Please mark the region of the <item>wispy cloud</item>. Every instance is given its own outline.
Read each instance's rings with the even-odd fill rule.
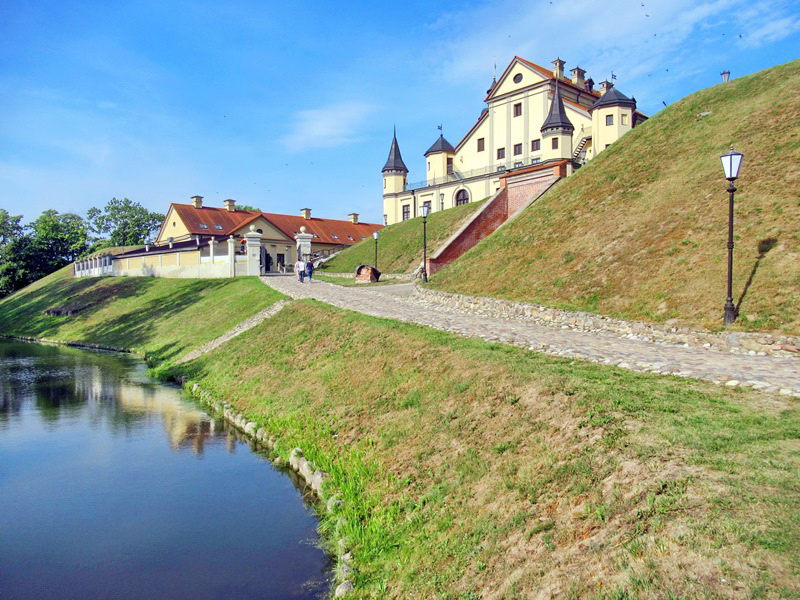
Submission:
[[[297,152],[314,149],[339,147],[357,142],[360,138],[360,134],[368,119],[377,109],[375,105],[357,101],[332,103],[323,107],[298,111],[293,115],[291,129],[281,140],[288,152]]]
[[[570,2],[544,0],[522,3],[512,0],[494,0],[460,12],[441,15],[429,25],[444,40],[439,49],[441,76],[456,82],[465,82],[480,77],[490,80],[493,56],[498,61],[498,69],[504,68],[510,58],[519,55],[547,65],[558,56],[568,61],[567,69],[580,64],[597,82],[610,76],[612,70],[629,93],[633,91],[640,97],[650,94],[655,98],[679,79],[685,79],[717,63],[728,47],[753,47],[781,40],[800,30],[800,19],[787,4],[771,0],[714,0],[699,2],[695,0],[607,0],[600,11],[593,0],[574,0]],[[514,18],[501,20],[502,26],[486,29],[485,22],[498,22],[498,15],[514,14]],[[626,87],[635,81],[635,91]]]

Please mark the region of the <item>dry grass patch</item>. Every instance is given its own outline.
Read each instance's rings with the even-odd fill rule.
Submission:
[[[324,531],[336,529],[354,542],[359,595],[376,597],[507,598],[552,594],[562,596],[664,597],[665,592],[693,596],[800,593],[797,583],[800,527],[793,519],[800,507],[798,439],[800,435],[798,403],[791,399],[784,409],[762,411],[755,394],[674,378],[643,375],[608,367],[551,357],[335,309],[313,301],[300,301],[209,355],[165,375],[181,374],[234,403],[281,438],[283,454],[296,445],[331,476],[346,498],[344,514],[323,518]]]

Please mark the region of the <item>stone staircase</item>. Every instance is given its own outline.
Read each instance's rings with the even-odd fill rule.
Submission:
[[[511,219],[515,217],[549,190],[553,185],[567,174],[567,160],[541,165],[509,173],[501,177],[502,188],[475,213],[449,238],[429,256],[426,265],[428,275],[434,274],[455,260]]]

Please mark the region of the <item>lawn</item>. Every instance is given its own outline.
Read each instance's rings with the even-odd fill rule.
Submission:
[[[295,445],[328,474],[345,499],[342,513],[322,517],[323,532],[349,537],[354,551],[358,597],[479,598],[531,597],[543,591],[563,597],[784,597],[800,595],[800,403],[797,399],[759,395],[750,390],[721,388],[711,383],[643,374],[575,360],[562,359],[342,310],[309,300],[293,302],[282,314],[190,364],[162,369],[162,376],[183,376],[239,409],[280,438],[279,451],[285,458]]]

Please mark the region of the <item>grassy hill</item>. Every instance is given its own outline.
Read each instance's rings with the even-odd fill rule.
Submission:
[[[139,277],[87,278],[73,279],[70,265],[1,300],[0,305],[0,334],[42,338],[63,341],[91,343],[127,349],[140,354],[146,354],[155,362],[178,358],[190,350],[217,337],[244,319],[280,299],[281,295],[260,283],[256,278],[218,279],[166,279]],[[44,313],[48,310],[77,311],[67,316],[51,316]]]
[[[337,309],[305,299],[196,361],[168,370],[230,402],[281,440],[278,451],[284,458],[298,445],[343,495],[344,509],[331,516],[322,511],[322,531],[346,536],[353,546],[357,598],[533,598],[546,589],[556,598],[787,597],[800,593],[800,452],[800,403],[793,398],[763,398],[749,390],[732,390],[705,382],[650,375],[545,355]]]
[[[513,221],[432,278],[431,286],[445,291],[512,299],[639,320],[660,322],[672,319],[681,324],[712,328],[721,326],[726,289],[727,193],[719,156],[732,145],[745,156],[737,186],[735,218],[734,303],[740,305],[740,318],[734,328],[800,334],[800,96],[800,60],[699,92],[667,108],[608,148],[572,177],[564,181]]]
[[[422,217],[416,218],[391,225],[381,230],[378,249],[378,269],[384,273],[404,273],[413,271],[421,263],[423,254],[423,232]],[[480,206],[483,202],[475,202],[448,210],[431,214],[427,221],[428,253],[432,252],[458,228],[462,222]],[[359,265],[372,265],[374,261],[374,240],[370,238],[356,244],[340,253],[320,267],[320,272],[353,272]]]

